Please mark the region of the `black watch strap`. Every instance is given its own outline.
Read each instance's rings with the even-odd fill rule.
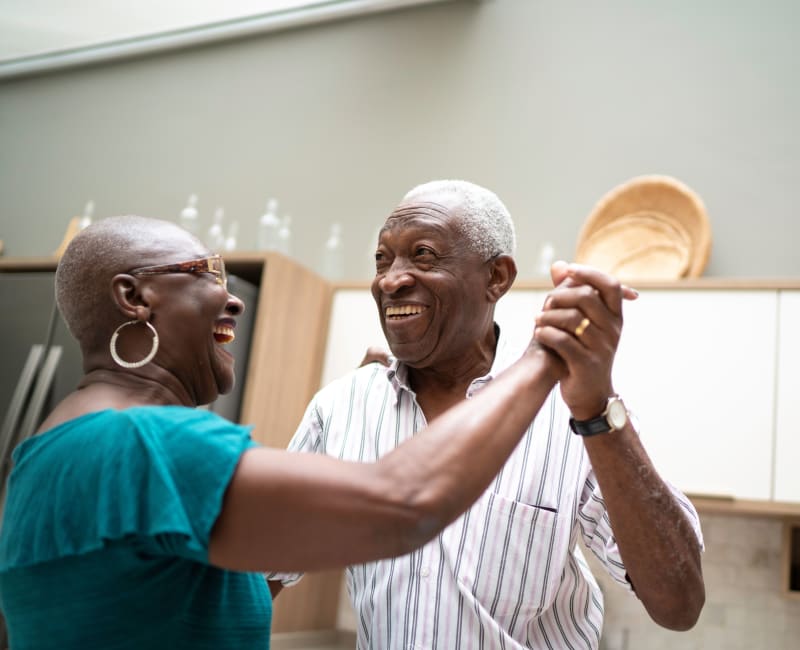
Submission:
[[[584,436],[592,436],[607,433],[621,429],[629,420],[629,415],[628,411],[620,397],[615,394],[610,397],[607,402],[606,407],[600,416],[586,420],[578,420],[570,418],[570,426],[576,434]]]
[[[580,421],[570,417],[569,424],[574,433],[583,436],[591,436],[610,432],[611,428],[605,415],[600,416],[587,420]]]

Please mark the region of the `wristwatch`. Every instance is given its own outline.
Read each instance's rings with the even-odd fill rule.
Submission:
[[[628,420],[628,412],[622,400],[619,396],[615,395],[608,399],[605,409],[601,415],[592,419],[579,421],[571,417],[569,421],[570,426],[574,433],[584,436],[591,436],[615,431],[624,427]]]

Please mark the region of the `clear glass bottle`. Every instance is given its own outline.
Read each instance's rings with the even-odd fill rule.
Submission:
[[[366,252],[365,261],[365,278],[371,280],[376,274],[376,254],[380,237],[381,226],[377,226],[375,230],[372,238]]]
[[[182,227],[191,233],[197,235],[198,233],[198,211],[196,206],[197,204],[198,198],[196,194],[191,194],[188,199],[187,204],[181,212],[179,216],[179,222]]]
[[[92,223],[95,205],[93,200],[90,200],[86,203],[83,214],[80,219],[78,225],[79,230],[82,230],[88,226]]]
[[[265,213],[260,217],[258,227],[257,246],[258,250],[277,250],[279,246],[279,232],[282,225],[277,213],[278,205],[277,199],[271,198],[267,201]]]
[[[223,250],[225,242],[225,236],[223,228],[224,216],[224,207],[218,207],[214,213],[212,223],[208,230],[205,243],[212,252],[217,252]]]
[[[324,244],[322,259],[322,274],[326,279],[333,280],[341,280],[344,274],[343,265],[344,261],[343,256],[341,236],[341,224],[335,221],[331,226],[329,235]]]
[[[235,250],[237,246],[237,242],[238,228],[239,226],[238,221],[234,220],[229,224],[228,232],[224,242],[224,251],[231,251]]]
[[[281,221],[280,227],[278,231],[278,243],[277,250],[287,257],[291,255],[291,228],[292,216],[286,214]]]
[[[550,270],[555,258],[555,249],[551,242],[547,241],[542,246],[539,253],[539,257],[537,263],[536,274],[540,277],[550,278]]]

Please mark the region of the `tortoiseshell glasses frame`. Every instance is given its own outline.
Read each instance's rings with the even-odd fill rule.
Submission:
[[[209,273],[214,275],[217,283],[227,288],[227,275],[223,259],[220,255],[216,254],[207,257],[169,264],[141,267],[128,271],[132,275],[150,275],[180,273],[189,273],[196,274]]]

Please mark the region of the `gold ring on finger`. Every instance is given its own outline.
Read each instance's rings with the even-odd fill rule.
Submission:
[[[579,338],[582,336],[591,323],[590,319],[585,317],[575,329],[574,332],[575,336]]]

